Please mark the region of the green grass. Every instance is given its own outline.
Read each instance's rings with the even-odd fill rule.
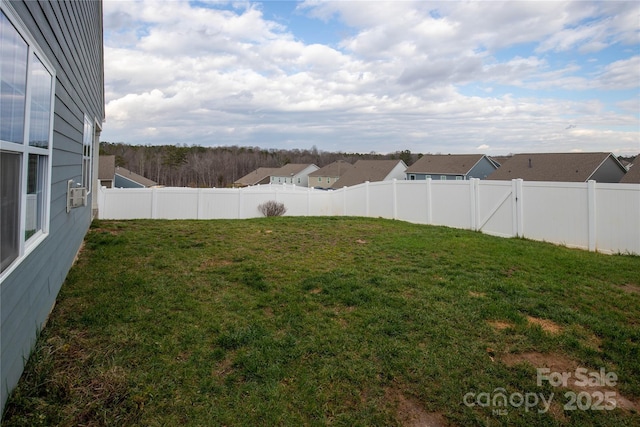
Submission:
[[[637,425],[639,414],[632,409],[563,411],[565,389],[536,384],[536,365],[507,362],[521,354],[568,359],[577,366],[615,372],[619,380],[614,392],[637,404],[640,397],[640,257],[620,255],[609,256],[519,239],[500,239],[468,231],[377,219],[349,218],[264,218],[232,221],[97,221],[92,225],[79,260],[68,275],[51,318],[6,409],[3,425],[165,425],[340,425],[403,425],[427,416],[454,425]],[[511,407],[506,416],[492,412],[495,407],[467,406],[462,402],[466,393],[491,393],[501,387],[508,393],[555,393],[554,405],[549,413]],[[555,334],[527,321],[528,317],[544,320],[559,328]]]

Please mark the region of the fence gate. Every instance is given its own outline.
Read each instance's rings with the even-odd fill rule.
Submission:
[[[472,229],[489,234],[512,237],[516,236],[523,237],[522,210],[522,180],[518,179],[510,182],[498,181],[482,181],[474,179],[471,193],[473,210],[475,213],[472,219]]]

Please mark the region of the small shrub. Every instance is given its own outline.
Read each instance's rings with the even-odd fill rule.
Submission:
[[[286,212],[286,208],[283,203],[281,203],[274,201],[268,201],[258,206],[258,210],[266,217],[278,216],[282,216]]]

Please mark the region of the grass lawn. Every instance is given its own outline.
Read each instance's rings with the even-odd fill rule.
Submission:
[[[137,425],[154,426],[361,425],[460,425],[638,425],[640,402],[640,256],[603,255],[520,239],[502,239],[468,231],[379,219],[286,217],[225,221],[94,221],[81,254],[63,286],[55,308],[5,412],[3,425]],[[605,384],[593,382],[601,369],[617,378]],[[551,381],[538,381],[537,368],[547,367]],[[563,372],[572,375],[565,384],[552,384]],[[584,373],[594,387],[579,381]]]

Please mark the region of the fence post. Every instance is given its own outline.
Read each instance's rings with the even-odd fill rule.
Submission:
[[[588,214],[588,247],[589,251],[596,251],[597,247],[597,239],[596,232],[597,234],[596,213],[596,180],[589,180],[587,183]]]
[[[307,189],[307,216],[311,216],[311,189],[309,186]]]
[[[97,216],[98,220],[103,218],[101,214],[102,212],[105,208],[105,204],[106,200],[104,187],[103,186],[99,186],[97,191],[98,195],[98,209]]]
[[[392,186],[393,210],[393,218],[395,221],[398,217],[397,210],[397,180],[395,177],[392,182]]]
[[[343,216],[347,216],[347,202],[346,191],[347,187],[345,186],[344,185],[342,189],[343,193]]]
[[[157,219],[158,204],[157,197],[158,188],[152,188],[151,207],[151,219]]]
[[[480,221],[479,216],[479,189],[478,183],[479,179],[475,178],[469,179],[470,195],[470,212],[471,230],[476,231],[478,230]]]
[[[198,188],[197,191],[197,208],[196,219],[202,219],[203,215],[201,211],[202,211],[203,207],[202,194],[202,188]]]
[[[523,223],[523,179],[512,179],[512,224],[513,236],[522,237],[524,236]]]
[[[238,219],[242,219],[242,213],[243,197],[243,193],[241,188],[238,188],[237,193],[238,191]]]
[[[370,216],[370,190],[369,186],[370,182],[369,181],[365,181],[365,216],[368,217]]]
[[[431,225],[433,221],[432,218],[432,195],[431,186],[432,180],[429,176],[429,178],[426,178],[426,200],[427,204],[426,209],[426,220],[427,224]]]

